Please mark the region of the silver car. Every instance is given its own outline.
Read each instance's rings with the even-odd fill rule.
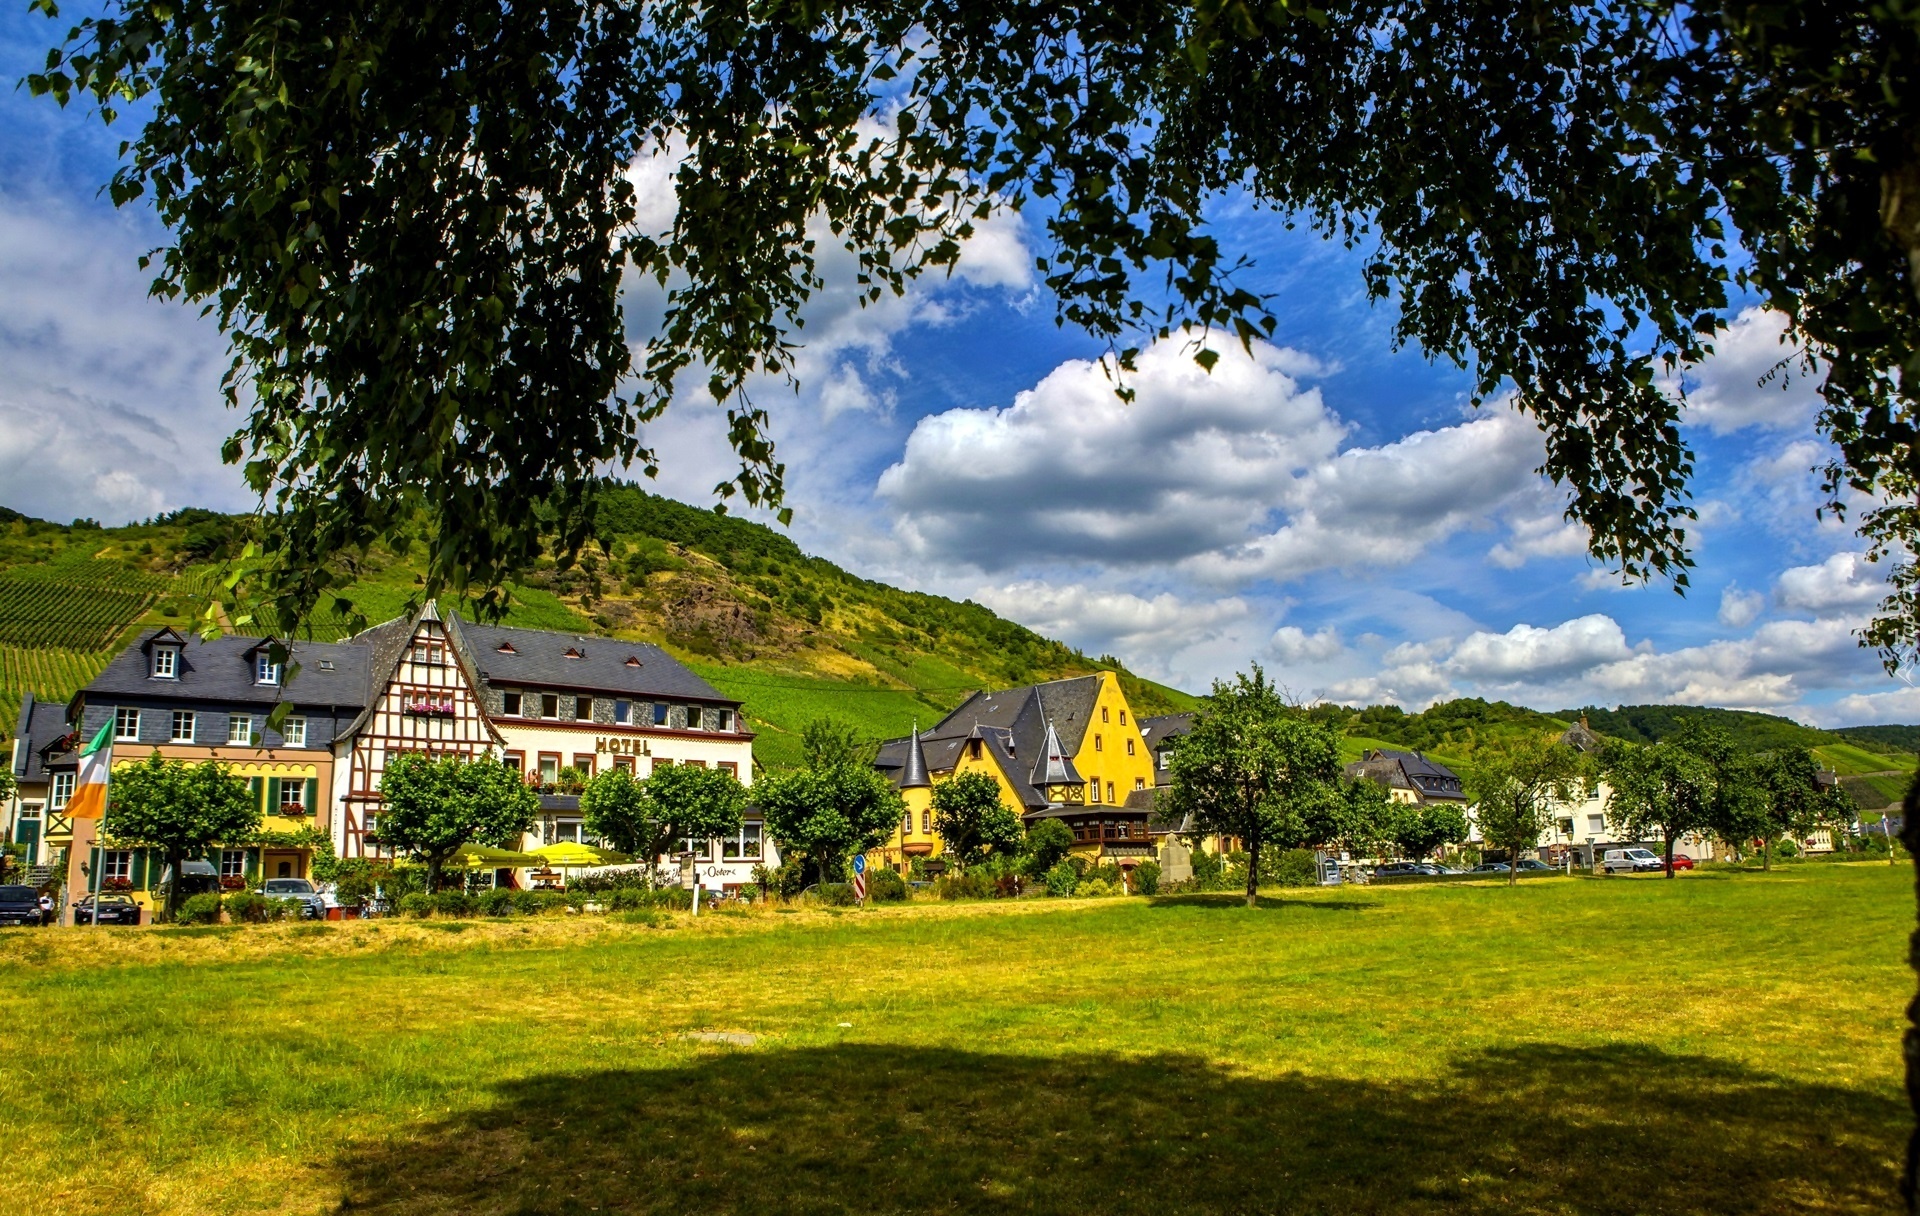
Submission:
[[[274,878],[267,880],[258,893],[268,898],[299,900],[303,904],[300,914],[303,919],[323,919],[325,915],[325,898],[316,892],[310,880],[291,878]]]

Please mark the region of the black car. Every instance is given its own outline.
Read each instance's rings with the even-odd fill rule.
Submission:
[[[104,925],[139,925],[141,920],[141,909],[132,897],[124,894],[109,892],[96,896],[90,895],[75,902],[73,909],[73,923],[77,925],[94,924],[94,906],[97,897],[99,924]]]
[[[33,887],[22,885],[0,886],[0,925],[42,925],[43,921],[39,892]]]

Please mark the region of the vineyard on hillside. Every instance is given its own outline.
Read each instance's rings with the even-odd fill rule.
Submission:
[[[17,722],[24,692],[31,691],[39,699],[64,702],[69,699],[101,671],[115,652],[111,649],[87,652],[39,647],[30,648],[0,644],[0,725],[0,734],[10,737]]]
[[[156,598],[153,591],[47,581],[34,578],[0,577],[0,645],[90,651],[109,649]]]

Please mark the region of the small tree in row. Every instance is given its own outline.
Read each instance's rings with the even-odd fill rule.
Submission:
[[[617,768],[598,774],[587,784],[580,801],[585,831],[644,861],[649,885],[655,878],[655,860],[678,839],[708,840],[740,831],[749,792],[730,772],[701,765],[657,765],[648,778],[636,779],[630,772]]]
[[[1509,858],[1508,885],[1517,881],[1521,851],[1535,847],[1558,807],[1577,800],[1585,793],[1587,775],[1580,754],[1568,745],[1550,737],[1530,737],[1490,747],[1476,754],[1474,770],[1465,785],[1476,804],[1482,837],[1491,845],[1507,850]]]
[[[217,760],[194,764],[164,760],[156,749],[145,761],[113,771],[109,785],[109,798],[102,831],[116,841],[152,849],[164,855],[173,879],[166,892],[165,913],[169,919],[178,907],[181,869],[186,859],[219,844],[251,838],[260,828],[262,812],[246,780],[236,776]]]
[[[532,827],[539,810],[539,797],[518,771],[492,756],[430,758],[416,754],[395,755],[387,764],[379,786],[383,800],[375,830],[379,843],[425,863],[427,891],[437,891],[442,868],[460,849],[474,843],[496,847],[507,846]]]
[[[1002,802],[999,783],[983,772],[960,773],[935,785],[932,792],[933,824],[945,847],[963,866],[978,865],[988,854],[1005,855],[1019,852],[1026,836],[1019,817]]]

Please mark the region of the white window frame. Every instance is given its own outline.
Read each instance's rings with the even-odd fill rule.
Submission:
[[[72,771],[61,771],[50,774],[48,806],[50,810],[57,811],[63,809],[72,799],[78,772]]]
[[[764,854],[764,835],[761,824],[757,822],[743,822],[735,834],[721,838],[723,861],[760,861]],[[748,853],[749,828],[754,852]]]
[[[502,698],[502,713],[506,716],[523,716],[524,710],[524,694],[518,691],[503,691]]]
[[[287,806],[298,806],[302,808],[302,813],[311,813],[313,808],[305,806],[305,779],[294,778],[290,779],[282,779],[280,787],[280,804],[276,811],[284,814]]]
[[[167,679],[178,679],[179,647],[167,645],[155,647],[152,652],[150,674],[152,678]]]
[[[255,741],[253,718],[249,715],[234,714],[230,716],[227,743],[232,746],[252,746]]]
[[[115,719],[114,740],[119,741],[139,741],[140,709],[133,707],[117,707],[115,711]]]
[[[704,708],[697,706],[688,706],[686,712],[686,722],[685,729],[692,731],[704,731]]]
[[[1089,779],[1090,793],[1090,801],[1094,804],[1101,804],[1102,800],[1102,793],[1101,778],[1094,777]]]
[[[305,747],[307,743],[307,719],[303,717],[289,717],[284,722],[281,729],[283,744],[290,747]]]
[[[233,877],[244,878],[246,870],[246,849],[222,849],[219,863],[221,878]]]
[[[281,681],[281,665],[271,661],[270,652],[263,650],[255,654],[255,683],[263,685],[278,685]]]
[[[733,710],[723,708],[718,711],[718,723],[717,730],[725,732],[735,731],[735,716]]]
[[[197,712],[177,710],[172,712],[169,739],[169,743],[195,743],[197,730]],[[183,719],[187,730],[183,735],[180,728]]]
[[[101,881],[123,880],[131,882],[132,860],[132,850],[116,849],[103,850]]]

